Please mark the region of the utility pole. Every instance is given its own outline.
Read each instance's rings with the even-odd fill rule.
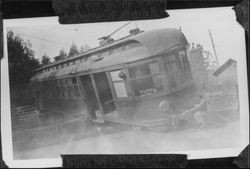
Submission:
[[[216,51],[213,39],[210,29],[209,28],[209,33],[212,44],[214,52],[214,53],[216,60],[217,65],[219,68],[219,63]]]

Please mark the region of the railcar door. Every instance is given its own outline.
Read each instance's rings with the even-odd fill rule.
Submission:
[[[181,82],[181,74],[180,69],[179,67],[177,58],[176,53],[171,53],[166,56],[164,60],[165,60],[165,66],[168,76],[170,88],[179,86]]]
[[[99,110],[99,106],[97,100],[95,91],[94,87],[92,83],[91,76],[89,75],[84,75],[86,76],[81,76],[80,79],[83,91],[84,99],[87,106],[88,112],[91,118],[94,120],[97,118],[96,113],[97,110]]]
[[[99,72],[101,73],[97,73],[93,74],[94,79],[100,102],[101,105],[103,110],[104,115],[115,110],[115,106],[114,101],[108,79],[106,72]]]

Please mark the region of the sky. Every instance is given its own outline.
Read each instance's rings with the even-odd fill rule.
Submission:
[[[237,23],[234,11],[233,11],[232,7],[225,7],[221,8],[210,8],[196,9],[174,10],[168,10],[170,17],[162,19],[138,21],[134,21],[113,35],[112,38],[116,39],[128,35],[129,30],[137,27],[145,31],[162,28],[180,28],[185,35],[189,43],[200,43],[203,47],[203,49],[214,54],[210,37],[208,31],[210,29],[212,34],[215,47],[220,65],[230,58],[236,59],[240,54],[244,48],[239,44],[244,44],[244,32],[242,27]],[[11,30],[17,35],[21,36],[25,41],[29,40],[32,44],[32,48],[35,52],[35,57],[39,59],[46,53],[51,59],[59,54],[60,49],[64,49],[67,53],[73,41],[79,48],[86,44],[92,48],[98,46],[98,38],[110,34],[118,28],[127,23],[129,21],[121,22],[109,22],[86,24],[77,24],[59,25],[57,17],[51,17],[47,18],[39,18],[30,20],[26,22],[17,22],[6,29]]]

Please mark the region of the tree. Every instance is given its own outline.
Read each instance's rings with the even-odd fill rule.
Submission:
[[[75,43],[73,42],[70,48],[69,52],[68,57],[72,57],[78,54],[79,54],[79,52]]]
[[[80,51],[80,53],[82,53],[87,51],[91,48],[86,44],[83,46],[81,46]]]
[[[47,56],[46,52],[42,57],[41,62],[42,67],[43,66],[49,64],[47,63],[51,63],[49,56]]]
[[[25,42],[24,41],[20,36],[16,35],[11,31],[10,30],[7,34],[8,57],[9,65],[9,72],[10,86],[12,86],[18,84],[22,84],[27,83],[31,80],[29,79],[34,75],[35,69],[39,68],[40,67],[39,60],[35,58],[34,59],[35,52],[31,49],[32,45],[29,41]]]
[[[62,58],[66,58],[67,54],[65,50],[63,49],[62,48],[59,52],[59,56]]]
[[[85,51],[83,46],[81,46],[80,49],[80,53],[83,53]]]

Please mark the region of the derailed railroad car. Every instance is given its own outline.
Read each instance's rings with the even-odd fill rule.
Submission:
[[[100,46],[92,49],[76,56],[61,60],[45,66],[36,70],[36,74],[31,79],[32,84],[37,107],[41,112],[44,110],[55,113],[59,115],[70,114],[81,114],[86,116],[91,120],[97,122],[102,122],[109,121],[150,127],[155,126],[173,125],[175,119],[188,119],[193,118],[193,114],[204,107],[204,100],[201,95],[197,90],[193,80],[187,53],[187,48],[188,42],[184,35],[180,30],[172,28],[163,29],[148,31],[132,31],[129,36],[116,40],[114,40],[109,37],[103,40]]]

